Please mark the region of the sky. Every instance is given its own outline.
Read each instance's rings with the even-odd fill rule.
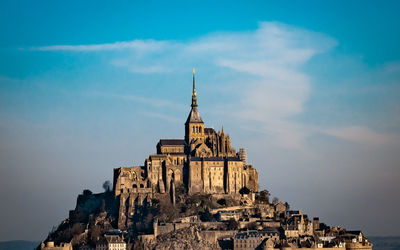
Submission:
[[[400,71],[400,1],[111,1],[0,1],[0,240],[43,240],[52,228],[68,216],[68,211],[75,208],[77,195],[84,189],[101,192],[103,181],[112,180],[113,167],[142,165],[145,158],[154,153],[159,138],[183,138],[185,121],[190,110],[192,71],[195,67],[199,110],[205,125],[230,134],[233,147],[247,149],[248,161],[258,170],[260,187],[297,209],[328,224],[363,230],[366,235],[381,236],[400,235],[399,217],[395,216],[400,205]]]

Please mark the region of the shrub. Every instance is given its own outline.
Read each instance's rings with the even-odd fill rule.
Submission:
[[[84,228],[82,224],[80,223],[76,223],[72,226],[71,233],[73,235],[78,235],[84,232]]]
[[[204,222],[207,222],[214,221],[214,217],[213,216],[209,211],[204,211],[206,212],[200,212],[199,214],[200,216],[200,220]]]
[[[243,195],[246,194],[248,194],[252,191],[250,189],[245,186],[239,190],[239,193]]]
[[[217,201],[218,204],[222,206],[226,206],[227,204],[227,203],[226,199],[222,199],[224,198],[220,199]]]
[[[92,195],[92,191],[88,190],[90,189],[87,189],[83,190],[83,195],[88,196]]]
[[[258,201],[262,203],[266,203],[269,204],[269,198],[270,194],[268,190],[262,190],[259,194],[257,198]]]
[[[235,219],[231,218],[228,222],[227,224],[227,228],[230,230],[237,230],[239,226],[239,224]]]

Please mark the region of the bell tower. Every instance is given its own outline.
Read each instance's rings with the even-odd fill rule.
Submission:
[[[195,87],[195,70],[193,67],[193,84],[192,95],[191,110],[187,119],[185,123],[185,140],[187,144],[188,145],[189,145],[195,141],[204,142],[204,123],[201,118],[197,106],[198,108],[197,101],[197,95]]]

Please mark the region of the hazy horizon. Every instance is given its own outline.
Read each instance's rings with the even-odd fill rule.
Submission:
[[[312,217],[318,217],[327,224],[362,230],[368,236],[400,236],[399,219],[396,214],[399,205],[400,175],[400,29],[399,2],[348,1],[295,1],[276,3],[257,1],[250,3],[210,2],[141,3],[137,2],[76,1],[2,1],[0,5],[0,177],[1,214],[0,241],[15,240],[43,240],[52,228],[68,217],[68,211],[75,208],[76,196],[85,189],[101,193],[103,181],[112,180],[113,168],[142,164],[147,156],[155,152],[158,140],[162,138],[183,138],[185,121],[190,110],[192,68],[196,68],[196,83],[199,111],[206,126],[229,133],[233,148],[246,147],[249,162],[258,170],[260,189],[267,189],[275,196]]]

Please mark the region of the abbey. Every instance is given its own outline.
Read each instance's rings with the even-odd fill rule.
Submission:
[[[231,146],[230,137],[222,130],[217,132],[212,128],[206,128],[198,110],[194,71],[191,109],[185,124],[185,134],[183,139],[162,139],[157,143],[156,152],[145,159],[143,166],[122,167],[114,169],[113,191],[107,185],[104,193],[94,194],[89,190],[84,190],[82,194],[78,195],[76,207],[54,232],[49,233],[46,242],[42,242],[39,249],[45,250],[68,249],[92,250],[97,249],[248,249],[282,250],[306,248],[313,249],[372,250],[372,244],[361,231],[352,231],[339,226],[328,226],[316,217],[312,218],[298,210],[290,210],[290,205],[275,198],[270,203],[268,190],[259,191],[257,170],[246,162],[246,152],[243,147],[237,152]]]
[[[120,198],[120,213],[119,223],[122,228],[126,218],[133,215],[136,206],[149,203],[155,194],[174,193],[176,187],[181,186],[190,194],[200,193],[236,196],[244,186],[252,192],[258,192],[258,174],[256,169],[246,163],[246,153],[244,148],[240,149],[238,154],[231,146],[230,136],[224,133],[223,129],[217,132],[212,128],[205,127],[199,112],[197,102],[197,95],[195,87],[195,75],[193,70],[193,85],[191,109],[185,124],[185,134],[184,139],[160,139],[156,147],[158,152],[149,156],[144,162],[144,166],[122,167],[114,169],[114,188],[115,196]]]

